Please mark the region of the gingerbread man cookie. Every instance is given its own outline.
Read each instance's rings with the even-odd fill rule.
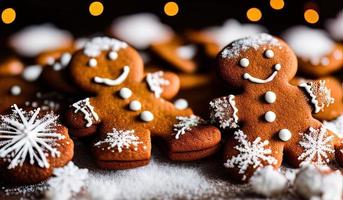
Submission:
[[[221,138],[220,133],[215,127],[206,124],[198,117],[193,115],[190,109],[179,110],[174,105],[162,98],[170,99],[177,93],[179,86],[179,81],[176,75],[169,73],[159,72],[144,74],[142,60],[136,51],[125,43],[112,38],[102,37],[96,37],[86,44],[84,49],[75,53],[69,67],[72,78],[76,85],[85,91],[96,95],[77,102],[71,105],[71,109],[67,113],[67,122],[71,129],[72,134],[79,137],[93,135],[97,132],[95,141],[92,145],[93,154],[99,167],[110,169],[125,169],[145,165],[149,162],[151,149],[151,137],[159,139],[166,143],[165,147],[171,160],[194,160],[202,158],[214,153]]]
[[[218,123],[221,128],[228,129],[234,129],[234,133],[229,137],[224,152],[225,166],[232,177],[244,181],[248,180],[255,170],[266,165],[271,165],[276,168],[280,166],[283,158],[291,165],[297,167],[306,163],[313,162],[319,164],[324,164],[334,159],[335,155],[335,148],[338,144],[338,138],[331,132],[325,129],[321,122],[312,117],[312,111],[317,112],[332,102],[332,97],[326,92],[327,88],[324,87],[324,92],[318,90],[317,83],[306,84],[300,87],[292,86],[289,82],[294,76],[297,70],[297,62],[296,57],[290,48],[282,41],[267,34],[262,34],[257,36],[240,39],[233,42],[223,49],[218,56],[218,71],[225,83],[234,88],[240,88],[241,93],[237,95],[232,94],[215,99],[210,104],[213,121]]]
[[[67,164],[73,158],[73,141],[69,138],[67,128],[58,123],[58,116],[51,112],[43,111],[42,113],[40,108],[28,110],[23,110],[14,103],[12,110],[9,114],[0,116],[0,160],[1,180],[14,184],[20,184],[20,185],[37,183],[45,180],[52,175],[53,169],[61,167]]]

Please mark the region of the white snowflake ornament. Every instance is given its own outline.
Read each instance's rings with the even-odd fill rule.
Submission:
[[[185,134],[187,132],[185,131],[190,131],[192,128],[197,126],[200,124],[206,123],[205,122],[205,121],[199,117],[194,115],[192,115],[188,117],[179,116],[175,118],[178,120],[178,123],[173,126],[174,128],[175,138],[178,139],[180,138],[180,136]]]
[[[64,136],[56,132],[56,128],[58,116],[57,116],[52,113],[48,113],[43,116],[39,116],[40,108],[30,111],[25,111],[18,108],[15,103],[12,107],[12,114],[0,116],[0,158],[9,163],[8,170],[18,166],[22,166],[25,161],[28,161],[31,165],[36,164],[40,167],[45,168],[49,168],[48,156],[56,157],[60,157],[60,152],[56,149],[57,141],[65,138]]]
[[[79,169],[73,162],[69,162],[67,165],[61,168],[54,169],[53,174],[54,177],[50,178],[47,182],[49,186],[49,188],[46,193],[46,197],[51,200],[68,200],[74,195],[80,192],[81,190],[85,185],[85,181],[87,180],[88,176],[88,169]]]
[[[313,163],[317,165],[325,165],[328,161],[328,154],[330,154],[334,153],[334,148],[332,144],[329,143],[333,140],[334,135],[328,136],[327,133],[328,133],[325,127],[320,127],[322,128],[317,129],[310,127],[308,132],[306,133],[301,133],[302,137],[301,142],[300,140],[299,145],[304,149],[302,154],[297,159],[302,161],[300,165],[308,164],[309,163]]]
[[[156,98],[159,98],[163,92],[163,88],[162,87],[166,85],[169,85],[170,83],[169,81],[163,78],[164,73],[162,72],[164,71],[157,71],[159,72],[149,73],[147,74],[146,79],[147,82],[151,91],[153,92]]]
[[[140,139],[139,137],[134,134],[136,132],[133,130],[118,130],[115,128],[113,128],[112,132],[107,133],[107,135],[105,139],[94,144],[94,146],[100,147],[103,143],[108,145],[107,149],[112,149],[112,151],[117,150],[119,153],[123,151],[123,148],[128,149],[132,146],[136,152],[138,149],[138,145],[143,143]]]
[[[263,166],[263,162],[269,165],[277,164],[277,160],[272,156],[272,149],[265,147],[269,144],[269,140],[261,141],[261,137],[257,137],[253,142],[248,141],[246,136],[243,131],[239,130],[234,132],[234,138],[240,143],[234,147],[238,152],[238,155],[234,156],[227,160],[223,165],[227,168],[234,168],[236,165],[239,169],[239,174],[244,174],[249,167],[258,168]],[[243,180],[247,179],[246,178],[245,174],[242,179]]]

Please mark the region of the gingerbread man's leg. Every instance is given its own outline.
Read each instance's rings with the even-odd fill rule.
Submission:
[[[133,168],[146,165],[148,164],[151,156],[151,144],[150,131],[146,129],[138,129],[122,128],[108,125],[106,126],[102,126],[99,131],[100,134],[97,138],[93,143],[91,148],[94,156],[96,160],[96,164],[100,167],[106,169],[124,169]]]
[[[229,137],[224,150],[224,166],[227,170],[231,177],[235,179],[240,182],[244,182],[248,180],[258,168],[270,165],[276,168],[280,167],[282,162],[283,152],[283,144],[277,145],[270,145],[270,142],[259,137],[253,138],[247,133],[246,133],[241,130],[236,130],[234,134]]]

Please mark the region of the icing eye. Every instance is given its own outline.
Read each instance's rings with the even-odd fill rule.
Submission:
[[[110,60],[114,60],[117,59],[118,55],[117,52],[113,51],[111,51],[108,55],[108,56]]]
[[[269,49],[270,50],[266,50],[264,53],[264,56],[267,58],[273,58],[274,56],[274,52],[273,51]]]
[[[97,60],[95,58],[91,58],[88,63],[89,66],[92,67],[96,67],[97,65]]]
[[[279,63],[274,66],[274,67],[276,71],[279,71],[281,68],[281,63],[280,65]]]
[[[241,60],[240,58],[239,64],[240,66],[245,68],[249,66],[250,63],[248,59],[246,58],[242,58]]]

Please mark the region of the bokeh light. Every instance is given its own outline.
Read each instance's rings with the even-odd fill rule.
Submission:
[[[270,5],[273,9],[277,10],[281,10],[284,6],[285,5],[284,0],[270,0]]]
[[[174,16],[178,13],[179,9],[178,4],[174,2],[167,2],[164,7],[164,11],[166,15],[170,16]]]
[[[255,7],[251,8],[247,11],[246,15],[249,20],[254,22],[259,21],[262,17],[262,12],[257,8],[253,8]]]
[[[12,8],[6,8],[6,9],[2,11],[1,18],[3,22],[3,23],[7,24],[11,24],[15,19],[16,17],[16,13],[14,9]]]
[[[98,16],[102,14],[104,9],[104,7],[102,3],[98,1],[95,1],[91,3],[89,7],[89,11],[92,16]]]
[[[308,23],[313,24],[318,22],[319,20],[319,15],[317,11],[313,9],[307,9],[304,13],[304,18]]]

